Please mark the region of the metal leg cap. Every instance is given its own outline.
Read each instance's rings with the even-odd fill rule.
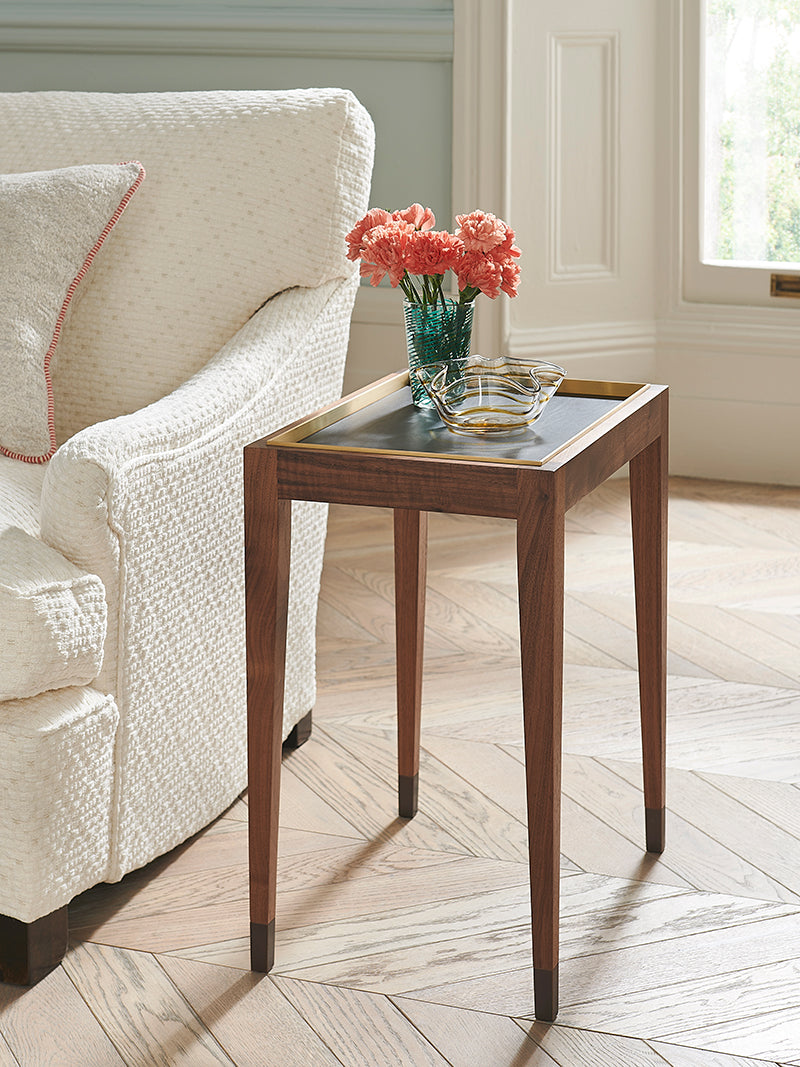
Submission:
[[[534,968],[534,996],[535,1016],[538,1021],[552,1022],[556,1019],[558,1011],[558,965],[553,970]]]
[[[418,774],[411,776],[399,775],[398,780],[399,815],[403,818],[413,818],[418,809]]]
[[[270,971],[274,963],[275,951],[275,923],[273,919],[269,924],[251,923],[250,928],[251,960],[251,970],[266,973]]]
[[[665,818],[666,812],[665,808],[651,809],[645,808],[646,852],[660,854],[665,850]]]

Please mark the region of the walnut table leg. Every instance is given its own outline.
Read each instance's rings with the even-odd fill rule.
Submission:
[[[394,509],[395,592],[397,685],[398,776],[399,815],[411,819],[417,812],[424,629],[427,547],[427,513],[409,509]]]
[[[251,944],[251,968],[256,971],[269,972],[274,961],[276,883],[286,632],[290,555],[291,501],[278,499],[276,452],[268,450],[245,451],[245,554],[248,708],[249,836]]]
[[[630,481],[639,672],[639,682],[647,852],[662,853],[665,846],[665,742],[666,720],[667,520],[667,444],[665,435],[654,441],[630,461]]]
[[[560,847],[562,674],[563,666],[564,531],[565,506],[563,481],[556,476],[547,482],[530,478],[522,471],[518,480],[517,550],[523,702],[531,888],[535,1009],[536,1019],[554,1021],[558,1010],[559,893]]]

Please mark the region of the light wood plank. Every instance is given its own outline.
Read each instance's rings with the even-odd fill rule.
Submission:
[[[426,740],[420,758],[419,786],[420,810],[437,824],[447,826],[449,833],[475,856],[526,863],[528,853],[526,824],[512,817],[488,796],[477,792],[471,780],[460,775],[429,755]],[[394,779],[396,762],[393,750],[394,738],[390,735],[344,728],[336,731],[336,740],[362,763],[375,769],[388,783]],[[525,797],[523,776],[521,797]]]
[[[599,765],[587,771],[586,763],[595,764],[591,759],[564,755],[561,843],[563,853],[584,871],[626,877],[636,881],[652,881],[689,888],[693,884],[683,871],[671,862],[672,852],[665,856],[650,855],[645,851],[643,798],[640,791],[628,788],[622,789],[607,774],[608,783],[599,781],[604,775]],[[520,749],[508,747],[507,751],[521,757]],[[591,779],[591,796],[587,795],[587,779]],[[607,790],[610,783],[614,791]]]
[[[427,1039],[387,997],[360,991],[307,983],[279,977],[274,980],[276,986],[344,1064],[352,1063],[355,1056],[370,1067],[395,1067],[399,1064],[412,1064],[416,1067],[447,1067],[448,1063]]]
[[[745,1018],[722,1023],[716,1023],[670,1035],[659,1035],[665,1040],[701,1048],[787,1063],[800,1059],[800,1007],[795,1006],[781,1011],[760,1013],[757,1018]]]
[[[135,890],[127,898],[123,892],[94,896],[93,913],[81,912],[85,924],[73,923],[72,934],[76,939],[152,952],[167,952],[233,936],[244,936],[248,929],[248,902],[247,869],[244,864],[236,868],[220,868],[204,879],[195,874],[155,881]],[[406,850],[384,842],[354,845],[348,842],[346,846],[280,858],[278,878],[281,896],[277,925],[286,925],[299,907],[321,899],[330,911],[336,911],[333,902],[339,894],[358,900],[361,880],[396,874],[402,879],[404,874],[430,887],[431,892],[448,884],[447,874],[427,876],[428,868],[448,865],[459,856],[412,849]],[[516,882],[519,876],[509,873],[497,881]],[[387,885],[386,895],[392,897]]]
[[[597,817],[597,813],[575,803],[570,793],[571,764],[565,761],[562,803],[561,847],[563,855],[579,869],[602,874],[626,874],[638,880],[650,880],[675,885],[689,886],[689,882],[663,861],[644,856],[643,813],[641,817],[640,843],[618,832],[614,825]],[[524,779],[524,752],[519,746],[504,748],[471,742],[425,736],[425,746],[463,778],[477,786],[486,798],[491,797],[523,825],[527,824]]]
[[[522,997],[528,989],[531,954],[530,908],[527,887],[514,890],[485,893],[433,905],[404,923],[404,909],[383,914],[362,921],[332,922],[286,935],[297,942],[276,965],[296,977],[393,993],[462,981],[476,974],[488,975],[517,968],[523,969]],[[562,957],[594,951],[605,944],[640,943],[658,935],[659,917],[643,915],[640,922],[631,917],[631,887],[623,881],[584,875],[562,876]],[[641,884],[635,889],[643,904],[676,893],[674,888]],[[516,1001],[504,1013],[524,1014],[531,1008],[530,1000]],[[314,962],[293,964],[295,956],[307,952]]]
[[[667,1032],[680,1033],[691,1031],[700,1020],[712,1020],[720,1024],[747,1020],[751,1029],[757,1033],[760,1015],[765,1011],[790,1010],[795,1007],[798,973],[797,964],[792,960],[693,978],[689,977],[657,989],[645,988],[569,1006],[562,1011],[562,1021],[568,1025],[589,1030],[611,1030],[620,1034],[650,1036]]]
[[[735,894],[757,898],[796,902],[796,894],[750,861],[674,811],[671,788],[667,787],[667,850],[656,862],[657,866],[672,871],[695,887],[711,892]],[[569,756],[565,758],[565,789],[571,798],[589,811],[600,811],[605,821],[618,828],[631,840],[642,833],[641,794],[641,767],[624,761],[596,761],[588,757]]]
[[[394,841],[398,844],[465,854],[469,849],[421,811],[412,821],[397,818],[397,801],[396,784],[390,785],[367,765],[359,762],[320,729],[315,731],[314,744],[307,744],[297,753],[303,757],[295,762],[294,772],[335,810],[368,837]]]
[[[764,1060],[741,1056],[721,1053],[658,1041],[649,1041],[650,1046],[672,1067],[772,1067],[766,1064]]]
[[[550,1026],[537,1022],[532,1023],[525,1020],[517,1020],[518,1024],[530,1038],[549,1054],[560,1067],[595,1067],[599,1064],[623,1064],[627,1067],[664,1067],[664,1059],[644,1041],[589,1031],[581,1031],[560,1025]]]
[[[400,998],[393,1001],[414,1024],[442,1053],[453,1067],[474,1067],[478,1064],[512,1064],[516,1067],[551,1067],[558,1062],[527,1036],[524,1031],[510,1018]]]
[[[250,971],[250,941],[249,932],[245,935],[212,942],[200,943],[199,938],[208,931],[198,931],[198,943],[183,949],[177,949],[159,954],[158,959],[163,962],[165,958],[178,958],[243,971]]]
[[[456,938],[431,941],[420,938],[416,944],[384,947],[380,952],[374,941],[362,955],[323,962],[315,962],[305,967],[283,971],[278,962],[278,972],[305,980],[365,989],[390,995],[404,993],[421,987],[426,983],[445,985],[477,975],[493,974],[497,970],[521,969],[526,977],[532,974],[531,961],[530,918],[528,914],[524,925],[481,932],[479,938],[470,932]],[[502,1008],[502,1013],[511,1012],[522,1015],[533,1010],[532,992],[530,999],[519,1000],[511,998]]]
[[[270,1063],[287,1067],[307,1067],[312,1064],[322,1067],[338,1067],[339,1061],[268,976],[257,975],[251,972],[244,974],[229,969],[172,957],[164,957],[161,962],[164,969],[200,1019],[235,1063],[242,1065]]]
[[[794,784],[707,773],[698,775],[712,786],[743,804],[796,838],[800,839],[800,787]]]
[[[234,1063],[190,1007],[153,957],[147,954],[94,945],[79,945],[64,960],[65,970],[126,1062],[173,1066],[201,1067]]]
[[[498,862],[472,857],[443,857],[450,862],[420,868],[400,869],[381,875],[333,882],[282,892],[278,914],[278,927],[286,930],[363,916],[390,915],[400,902],[412,901],[421,914],[432,904],[471,896],[490,887],[494,890],[517,887],[524,891],[528,885],[528,873],[525,863]]]
[[[673,770],[668,773],[669,809],[683,820],[686,826],[692,826],[718,844],[706,854],[718,861],[723,859],[735,889],[737,879],[742,878],[738,891],[744,895],[800,902],[800,869],[797,863],[797,839],[691,772]],[[722,888],[718,880],[719,870],[702,871],[695,865],[694,876],[701,887],[713,891]],[[632,784],[636,777],[636,770],[630,763],[608,761],[607,766]],[[718,846],[726,851],[726,857]]]
[[[423,982],[433,979],[432,984],[406,989],[401,993],[406,998],[494,1014],[527,1017],[533,1013],[533,975],[529,960],[514,956],[509,951],[503,959],[498,958],[497,964],[500,969],[507,960],[510,964],[509,969],[494,970],[490,967],[473,967],[471,971],[466,969],[449,981],[445,972],[443,981],[436,983],[442,972],[421,975]]]
[[[4,1037],[0,1033],[0,1067],[20,1067],[19,1062],[12,1052]],[[64,1067],[70,1067],[67,1063]]]
[[[713,642],[714,672],[730,680],[778,686],[797,686],[800,681],[796,651],[797,645],[790,639],[797,636],[795,632],[778,637],[751,621],[751,612],[709,604],[684,604],[674,600],[670,607],[671,636],[675,649],[680,650],[684,641],[691,643],[692,655],[709,656]]]
[[[63,968],[59,967],[30,990],[0,984],[0,1062],[1,1067],[75,1067],[120,1067],[125,1063]]]
[[[656,990],[689,977],[699,979],[793,959],[800,955],[800,921],[796,913],[728,928],[723,939],[717,930],[683,936],[641,946],[625,947],[607,952],[564,960],[562,964],[563,1006],[628,993],[645,988]]]
[[[306,925],[300,929],[284,931],[276,946],[276,973],[294,973],[312,967],[317,975],[330,975],[319,980],[339,982],[338,974],[360,967],[360,973],[371,972],[374,957],[413,956],[412,949],[428,945],[433,937],[439,943],[453,938],[469,936],[474,941],[530,922],[530,901],[528,885],[518,885],[505,889],[489,890],[452,900],[432,901],[421,912],[415,904],[383,909],[379,912],[341,920]],[[364,964],[357,963],[363,956]]]
[[[329,835],[336,835],[358,839],[364,839],[364,834],[350,822],[344,818],[313,790],[294,772],[303,755],[301,750],[284,757],[282,766],[280,824],[281,828],[288,827]]]

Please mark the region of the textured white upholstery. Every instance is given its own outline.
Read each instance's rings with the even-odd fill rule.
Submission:
[[[84,573],[39,538],[39,515],[44,468],[0,455],[0,702],[30,696],[48,689],[85,684],[95,678],[101,665],[106,628],[105,588],[97,576]]]
[[[103,584],[97,576],[82,572],[54,549],[16,526],[0,530],[0,701],[32,696],[49,689],[88,684],[97,676],[102,660],[106,626],[106,604]]]
[[[0,454],[0,530],[17,527],[34,536],[38,536],[40,529],[40,504],[42,485],[47,466],[23,463]]]
[[[57,346],[64,318],[75,291],[143,177],[142,167],[134,163],[103,165],[88,165],[0,176],[0,231],[3,240],[0,261],[0,370],[4,386],[0,396],[0,451],[9,456],[39,463],[49,460],[56,448],[50,363]]]
[[[199,830],[235,798],[245,785],[245,672],[242,495],[242,446],[339,396],[357,277],[344,255],[344,235],[366,210],[373,149],[372,123],[350,92],[308,89],[294,93],[110,94],[0,94],[0,172],[123,158],[140,159],[148,177],[119,222],[82,286],[65,323],[54,373],[56,420],[63,441],[45,471],[40,503],[41,540],[104,585],[109,620],[102,667],[89,688],[56,690],[0,707],[19,730],[27,708],[67,706],[80,693],[81,715],[69,720],[83,737],[96,736],[98,761],[113,768],[110,787],[80,798],[98,811],[70,812],[77,795],[55,784],[48,804],[36,804],[28,837],[45,853],[73,817],[93,828],[99,818],[111,843],[87,879],[79,861],[62,878],[42,856],[40,879],[29,875],[25,892],[0,888],[0,911],[28,921],[57,907],[93,881],[118,878]],[[314,634],[326,515],[325,505],[295,504],[284,735],[312,707],[315,695]],[[10,788],[2,797],[8,823],[28,823],[26,790]],[[38,533],[29,505],[19,506],[31,534]],[[46,744],[33,725],[26,752]],[[0,818],[0,858],[6,851],[6,824]],[[68,758],[91,763],[89,752]]]
[[[60,907],[78,893],[104,879],[108,864],[110,803],[113,784],[113,756],[118,717],[113,698],[87,687],[56,690],[25,699],[0,703],[0,844],[3,852],[0,867],[0,901],[4,913],[29,922]]]
[[[134,414],[86,429],[64,444],[50,462],[42,494],[43,537],[85,570],[93,567],[105,582],[110,615],[119,619],[119,627],[109,627],[103,670],[95,684],[116,694],[122,716],[117,757],[124,789],[114,841],[115,878],[185,838],[184,826],[201,827],[236,796],[245,785],[245,655],[242,568],[242,446],[264,434],[265,414],[274,430],[320,405],[319,396],[333,396],[341,386],[341,364],[334,354],[345,350],[353,278],[311,290],[292,289],[273,298],[199,374],[162,401]],[[325,507],[305,504],[295,510],[284,734],[313,706],[316,606],[325,529]]]

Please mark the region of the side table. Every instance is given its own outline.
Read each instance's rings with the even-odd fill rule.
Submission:
[[[559,890],[565,513],[568,509],[629,461],[642,742],[646,849],[658,853],[664,850],[665,802],[667,465],[668,392],[665,386],[566,380],[541,419],[521,435],[491,440],[453,434],[444,428],[435,412],[419,411],[411,405],[407,371],[386,378],[244,449],[250,844],[251,967],[268,972],[274,963],[277,855],[285,646],[290,556],[291,500],[308,500],[387,507],[394,509],[397,667],[398,785],[400,816],[411,818],[417,810],[425,589],[427,512],[435,511],[516,519],[522,683],[532,914],[535,1015],[552,1022],[558,1011]]]

